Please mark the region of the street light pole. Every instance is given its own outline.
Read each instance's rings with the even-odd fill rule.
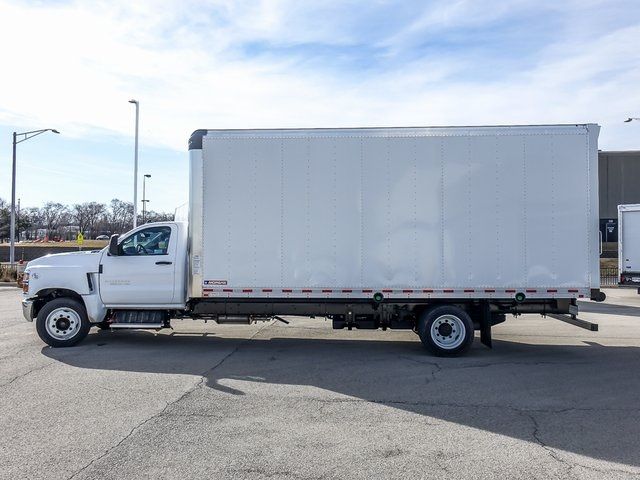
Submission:
[[[10,227],[10,254],[9,263],[12,268],[15,264],[15,241],[16,219],[16,206],[15,201],[16,191],[16,160],[17,144],[39,135],[48,131],[58,134],[61,133],[54,129],[42,129],[40,130],[30,131],[21,133],[13,132],[12,178],[11,208]],[[18,140],[17,137],[19,136],[25,137]]]
[[[138,166],[138,145],[139,123],[139,103],[136,99],[132,99],[128,102],[135,105],[136,112],[135,119],[135,143],[134,166],[134,187],[133,210],[133,228],[137,228],[137,188]]]
[[[151,174],[145,174],[143,178],[143,197],[142,201],[143,205],[143,224],[147,223],[146,222],[146,204],[149,200],[146,199],[146,180],[147,178],[151,178]]]
[[[16,177],[16,157],[17,137],[17,133],[13,131],[13,144],[12,167],[12,182],[11,205],[10,232],[10,259],[9,257],[10,266],[13,267],[15,263],[15,230],[16,226],[15,203]]]

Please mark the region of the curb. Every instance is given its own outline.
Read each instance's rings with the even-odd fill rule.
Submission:
[[[18,286],[17,282],[0,282],[0,287],[18,287]]]

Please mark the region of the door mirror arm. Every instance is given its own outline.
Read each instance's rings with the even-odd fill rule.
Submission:
[[[118,241],[119,235],[115,234],[110,237],[109,247],[108,252],[110,256],[118,256],[119,254]]]

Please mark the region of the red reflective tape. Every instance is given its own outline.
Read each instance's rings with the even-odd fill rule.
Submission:
[[[226,288],[221,291],[225,292],[233,292],[233,289],[230,289]]]
[[[526,289],[526,292],[529,293],[535,293],[538,291],[535,289]]]
[[[568,289],[568,292],[574,293],[578,293],[579,290],[577,289]]]
[[[253,289],[243,289],[242,292],[245,293],[249,293],[253,292]]]
[[[342,289],[342,293],[352,293],[352,289]]]
[[[391,293],[394,291],[391,289],[383,289],[382,292],[387,293]]]
[[[310,289],[302,289],[302,293],[310,293],[313,291]]]
[[[213,292],[213,289],[203,289],[203,292]]]
[[[269,288],[267,289],[262,289],[262,292],[268,293],[273,291],[273,290]]]
[[[423,293],[433,293],[433,289],[423,289]]]
[[[413,290],[411,289],[403,289],[403,293],[413,293]]]
[[[454,290],[450,289],[444,289],[443,292],[446,293],[454,293]]]
[[[581,294],[580,293],[579,298],[584,298],[584,296],[585,295]]]
[[[464,289],[464,293],[472,293],[476,290],[472,289]]]
[[[291,293],[292,291],[292,289],[282,289],[282,292],[287,293]]]
[[[485,289],[485,291],[484,289],[485,293],[495,293],[495,289]]]
[[[547,289],[547,292],[550,293],[557,293],[557,289]]]
[[[508,293],[514,293],[517,291],[514,289],[506,289],[505,292]]]
[[[331,289],[324,289],[323,288],[322,293],[332,293],[333,290]]]
[[[362,293],[371,293],[374,291],[371,289],[364,289],[363,288]]]

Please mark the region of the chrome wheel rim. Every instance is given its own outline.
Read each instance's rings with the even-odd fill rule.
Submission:
[[[430,334],[432,341],[440,348],[449,350],[457,348],[463,343],[466,329],[462,320],[456,316],[447,314],[438,317],[431,325]]]
[[[48,334],[52,337],[59,340],[68,340],[74,337],[79,332],[81,324],[80,315],[72,309],[63,307],[53,310],[47,317],[45,321],[45,327]]]

